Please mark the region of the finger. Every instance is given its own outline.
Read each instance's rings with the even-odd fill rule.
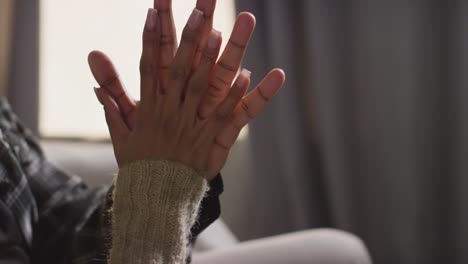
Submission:
[[[159,51],[160,59],[160,82],[162,90],[166,90],[168,84],[169,78],[169,70],[171,65],[174,58],[175,53],[177,49],[177,42],[176,31],[172,9],[172,0],[154,0],[154,8],[158,10],[160,18],[161,29],[160,46],[160,53]]]
[[[230,148],[235,142],[242,128],[261,111],[282,86],[285,80],[285,76],[283,71],[279,69],[275,69],[268,74],[259,86],[242,99],[240,103],[236,107],[234,111],[233,116],[220,132],[216,139],[216,144],[223,148]]]
[[[200,107],[199,112],[202,118],[207,117],[212,112],[225,96],[232,84],[232,82],[239,68],[245,54],[246,48],[249,42],[255,27],[255,17],[249,13],[241,13],[237,19],[232,33],[228,43],[221,57],[215,67],[214,72],[214,76],[212,80],[210,88],[207,92],[205,98]]]
[[[221,143],[223,142],[218,142],[216,136],[227,121],[232,117],[233,111],[247,90],[250,83],[250,77],[251,73],[245,69],[242,70],[233,86],[226,97],[216,110],[214,118],[214,122],[209,122],[202,133],[205,134],[205,138],[203,144],[206,147],[204,148],[213,150],[214,147],[223,149],[228,151],[230,148],[230,146],[226,146]],[[207,151],[208,154],[212,151]],[[208,155],[206,158],[210,158]]]
[[[109,130],[112,141],[114,146],[120,146],[124,139],[129,133],[129,130],[122,118],[120,110],[117,104],[110,95],[105,89],[99,88],[96,92],[99,99],[102,103],[104,107],[105,115]]]
[[[168,98],[164,101],[169,108],[172,108],[176,106],[180,103],[181,94],[187,82],[191,72],[191,68],[196,50],[198,45],[199,35],[202,23],[204,22],[203,12],[197,9],[194,9],[183,31],[180,45],[170,70],[170,76],[169,85],[170,89],[167,90]]]
[[[233,120],[236,116],[237,112],[235,108],[233,115],[233,118],[222,127],[214,141],[213,152],[216,148],[217,150],[218,154],[221,158],[222,155],[220,155],[221,151],[222,150],[226,151],[226,155],[229,151],[236,141],[242,129],[245,125],[244,126],[240,126],[234,122],[233,121]]]
[[[209,164],[223,164],[227,157],[231,148],[236,141],[243,127],[263,109],[266,105],[265,101],[269,101],[263,98],[258,91],[256,92],[251,92],[248,96],[244,97],[244,102],[250,110],[246,111],[246,107],[242,107],[240,102],[236,107],[234,111],[233,116],[221,129],[214,141],[213,148],[209,158]],[[265,95],[272,97],[280,88],[284,82],[285,78],[284,73],[280,70],[276,69],[268,75],[257,89],[260,87],[265,87],[263,89],[269,89],[269,91],[263,91]],[[208,177],[214,177],[217,173],[218,167],[215,167],[213,171],[208,171]]]
[[[223,101],[216,110],[216,119],[219,126],[223,126],[227,120],[231,117],[235,108],[242,99],[250,84],[250,80],[251,72],[245,69],[243,69],[239,75],[235,83],[231,89],[230,89],[229,93]]]
[[[103,53],[99,51],[92,51],[88,56],[88,62],[93,75],[99,85],[107,91],[117,103],[123,113],[124,117],[130,115],[135,111],[136,107],[134,100],[128,94],[119,78],[117,71],[109,57]]]
[[[156,9],[148,8],[147,18],[143,34],[143,43],[142,54],[140,62],[141,100],[142,107],[150,107],[155,100],[158,84],[155,78],[157,76],[158,70],[159,54],[158,54],[160,42],[159,43],[160,35],[160,26],[158,13]]]
[[[209,37],[212,30],[214,13],[216,6],[216,0],[197,0],[196,8],[200,10],[204,13],[205,21],[202,27],[201,31],[201,35],[198,47],[193,64],[194,69],[200,62],[203,55],[204,49],[206,46]]]
[[[186,113],[195,117],[197,114],[196,112],[202,97],[208,85],[210,77],[211,77],[212,69],[215,63],[219,53],[222,41],[221,32],[214,30],[211,31],[209,38],[202,54],[201,60],[199,65],[193,75],[188,86],[188,89],[184,100],[184,104],[187,109]]]
[[[216,111],[216,118],[215,127],[212,127],[209,129],[215,131],[216,135],[214,142],[215,146],[224,149],[229,150],[234,142],[231,142],[232,136],[234,135],[237,137],[242,127],[235,127],[225,125],[231,123],[234,116],[234,111],[237,106],[247,90],[250,84],[250,79],[251,73],[244,69],[239,75],[234,85],[231,89],[228,95],[223,102]],[[231,130],[226,132],[226,127],[227,127]]]
[[[241,128],[247,124],[251,120],[263,109],[283,85],[285,81],[285,74],[283,70],[279,69],[274,69],[265,77],[259,85],[246,96],[241,100],[234,111],[234,116],[231,122],[233,123],[232,126],[237,128]]]

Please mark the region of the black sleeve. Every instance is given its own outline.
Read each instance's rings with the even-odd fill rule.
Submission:
[[[29,256],[27,252],[27,247],[23,243],[22,235],[18,226],[15,218],[12,213],[4,203],[5,202],[0,201],[0,264],[30,264]]]
[[[186,263],[191,263],[191,258],[193,246],[194,245],[199,234],[204,230],[211,224],[218,219],[221,213],[221,209],[219,197],[222,193],[224,189],[222,178],[219,173],[209,184],[210,188],[206,195],[203,199],[201,203],[197,221],[191,228],[191,236],[188,247],[188,254]]]
[[[198,215],[198,219],[192,228],[191,227],[192,241],[190,242],[194,243],[197,236],[211,224],[220,217],[221,210],[219,196],[223,193],[224,189],[222,178],[219,173],[209,184],[210,188],[206,195],[203,199],[201,203],[200,210]]]

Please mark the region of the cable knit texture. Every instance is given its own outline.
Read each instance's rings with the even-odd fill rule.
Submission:
[[[162,160],[157,161],[139,161],[133,162],[121,168],[117,177],[116,186],[114,193],[114,205],[112,211],[112,245],[109,256],[109,263],[114,264],[158,264],[162,263],[166,264],[185,263],[187,253],[186,248],[190,234],[190,228],[195,222],[200,203],[208,188],[206,180],[192,168],[177,162]]]

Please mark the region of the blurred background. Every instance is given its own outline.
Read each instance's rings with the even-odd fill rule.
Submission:
[[[223,172],[226,188],[222,199],[224,220],[240,241],[293,231],[321,227],[331,227],[350,231],[363,239],[370,251],[375,263],[392,264],[468,263],[468,91],[468,2],[460,0],[433,1],[363,0],[348,1],[328,0],[219,0],[214,24],[227,40],[237,11],[251,11],[257,16],[257,28],[244,64],[253,74],[254,84],[272,67],[284,67],[288,77],[285,87],[258,118],[252,122],[235,146]],[[141,50],[140,37],[146,11],[153,1],[105,0],[98,1],[44,0],[0,0],[0,93],[8,97],[16,112],[41,139],[49,156],[61,166],[84,177],[91,185],[108,183],[116,168],[102,112],[92,90],[94,83],[86,62],[87,53],[95,48],[107,52],[115,62],[131,93],[138,98],[138,62]],[[177,26],[180,31],[194,5],[194,0],[173,0]]]

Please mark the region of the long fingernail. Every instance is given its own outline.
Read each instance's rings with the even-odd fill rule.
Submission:
[[[221,42],[221,32],[214,29],[213,29],[210,35],[209,36],[208,40],[207,45],[210,50],[214,50],[218,48],[220,46]]]
[[[250,79],[251,73],[251,72],[246,69],[242,69],[236,82],[237,86],[242,89],[243,88],[248,84],[248,80]]]
[[[150,8],[148,10],[146,22],[146,30],[149,31],[154,31],[156,30],[157,16],[158,14],[156,9]]]
[[[101,89],[99,88],[94,87],[94,91],[98,100],[102,105],[103,103],[103,102],[99,93],[98,89]]]
[[[204,14],[201,10],[195,8],[192,13],[187,23],[190,29],[195,30],[199,28],[202,23]]]

